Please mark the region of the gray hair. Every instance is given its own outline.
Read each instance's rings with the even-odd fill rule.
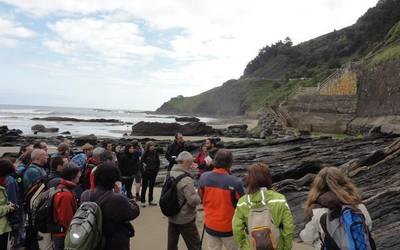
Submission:
[[[107,150],[106,150],[101,153],[99,158],[100,162],[113,161],[113,159],[114,157],[112,152]]]
[[[180,163],[184,162],[185,161],[192,161],[194,160],[192,154],[186,151],[184,151],[180,153],[176,159],[177,162]]]
[[[34,161],[38,159],[42,154],[47,154],[45,153],[47,152],[42,149],[34,149],[31,154],[31,160]]]
[[[96,160],[100,160],[100,158],[101,154],[102,154],[107,150],[102,147],[96,147],[93,151],[93,158],[98,159]]]

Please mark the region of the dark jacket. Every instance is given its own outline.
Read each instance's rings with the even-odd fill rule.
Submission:
[[[60,173],[54,170],[51,170],[49,175],[48,178],[48,185],[47,183],[48,188],[57,187],[60,183],[60,182],[62,179]]]
[[[182,152],[187,150],[187,149],[184,143],[179,143],[175,140],[171,145],[169,145],[165,155],[166,158],[169,162],[168,170],[169,170],[176,164],[177,164],[176,160],[175,160],[178,155]]]
[[[122,177],[123,176],[131,176],[137,174],[140,170],[140,158],[137,153],[130,154],[132,153],[123,153],[118,160],[119,169],[120,169]]]
[[[159,153],[155,150],[151,151],[145,151],[141,159],[142,164],[144,164],[144,174],[147,175],[153,175],[158,173],[160,166],[160,162]]]
[[[115,193],[97,187],[93,192],[88,190],[83,193],[81,197],[81,201],[92,201],[97,202],[104,197],[105,193],[109,192],[104,199],[100,206],[103,214],[103,231],[106,241],[106,246],[103,250],[129,250],[130,232],[132,228],[129,224],[132,220],[138,217],[140,213],[139,207],[134,203],[129,201],[126,197],[121,194]]]

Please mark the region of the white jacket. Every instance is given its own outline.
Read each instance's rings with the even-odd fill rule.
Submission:
[[[324,232],[320,223],[320,219],[322,215],[330,211],[329,210],[328,208],[318,208],[312,210],[313,215],[311,221],[307,223],[305,227],[300,233],[300,237],[304,242],[305,243],[313,246],[315,250],[319,250],[321,249],[321,245],[320,236],[321,234],[321,238],[324,238]],[[365,205],[361,204],[357,206],[361,211],[365,217],[365,222],[371,232],[372,229],[372,221],[370,216]]]

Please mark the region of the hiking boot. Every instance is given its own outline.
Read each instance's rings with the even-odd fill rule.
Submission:
[[[158,204],[153,202],[149,202],[149,206],[157,206]]]

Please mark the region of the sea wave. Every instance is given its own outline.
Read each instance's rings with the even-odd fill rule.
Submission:
[[[37,114],[46,115],[51,113],[47,110],[48,111],[43,110],[29,109],[0,109],[0,114]]]

